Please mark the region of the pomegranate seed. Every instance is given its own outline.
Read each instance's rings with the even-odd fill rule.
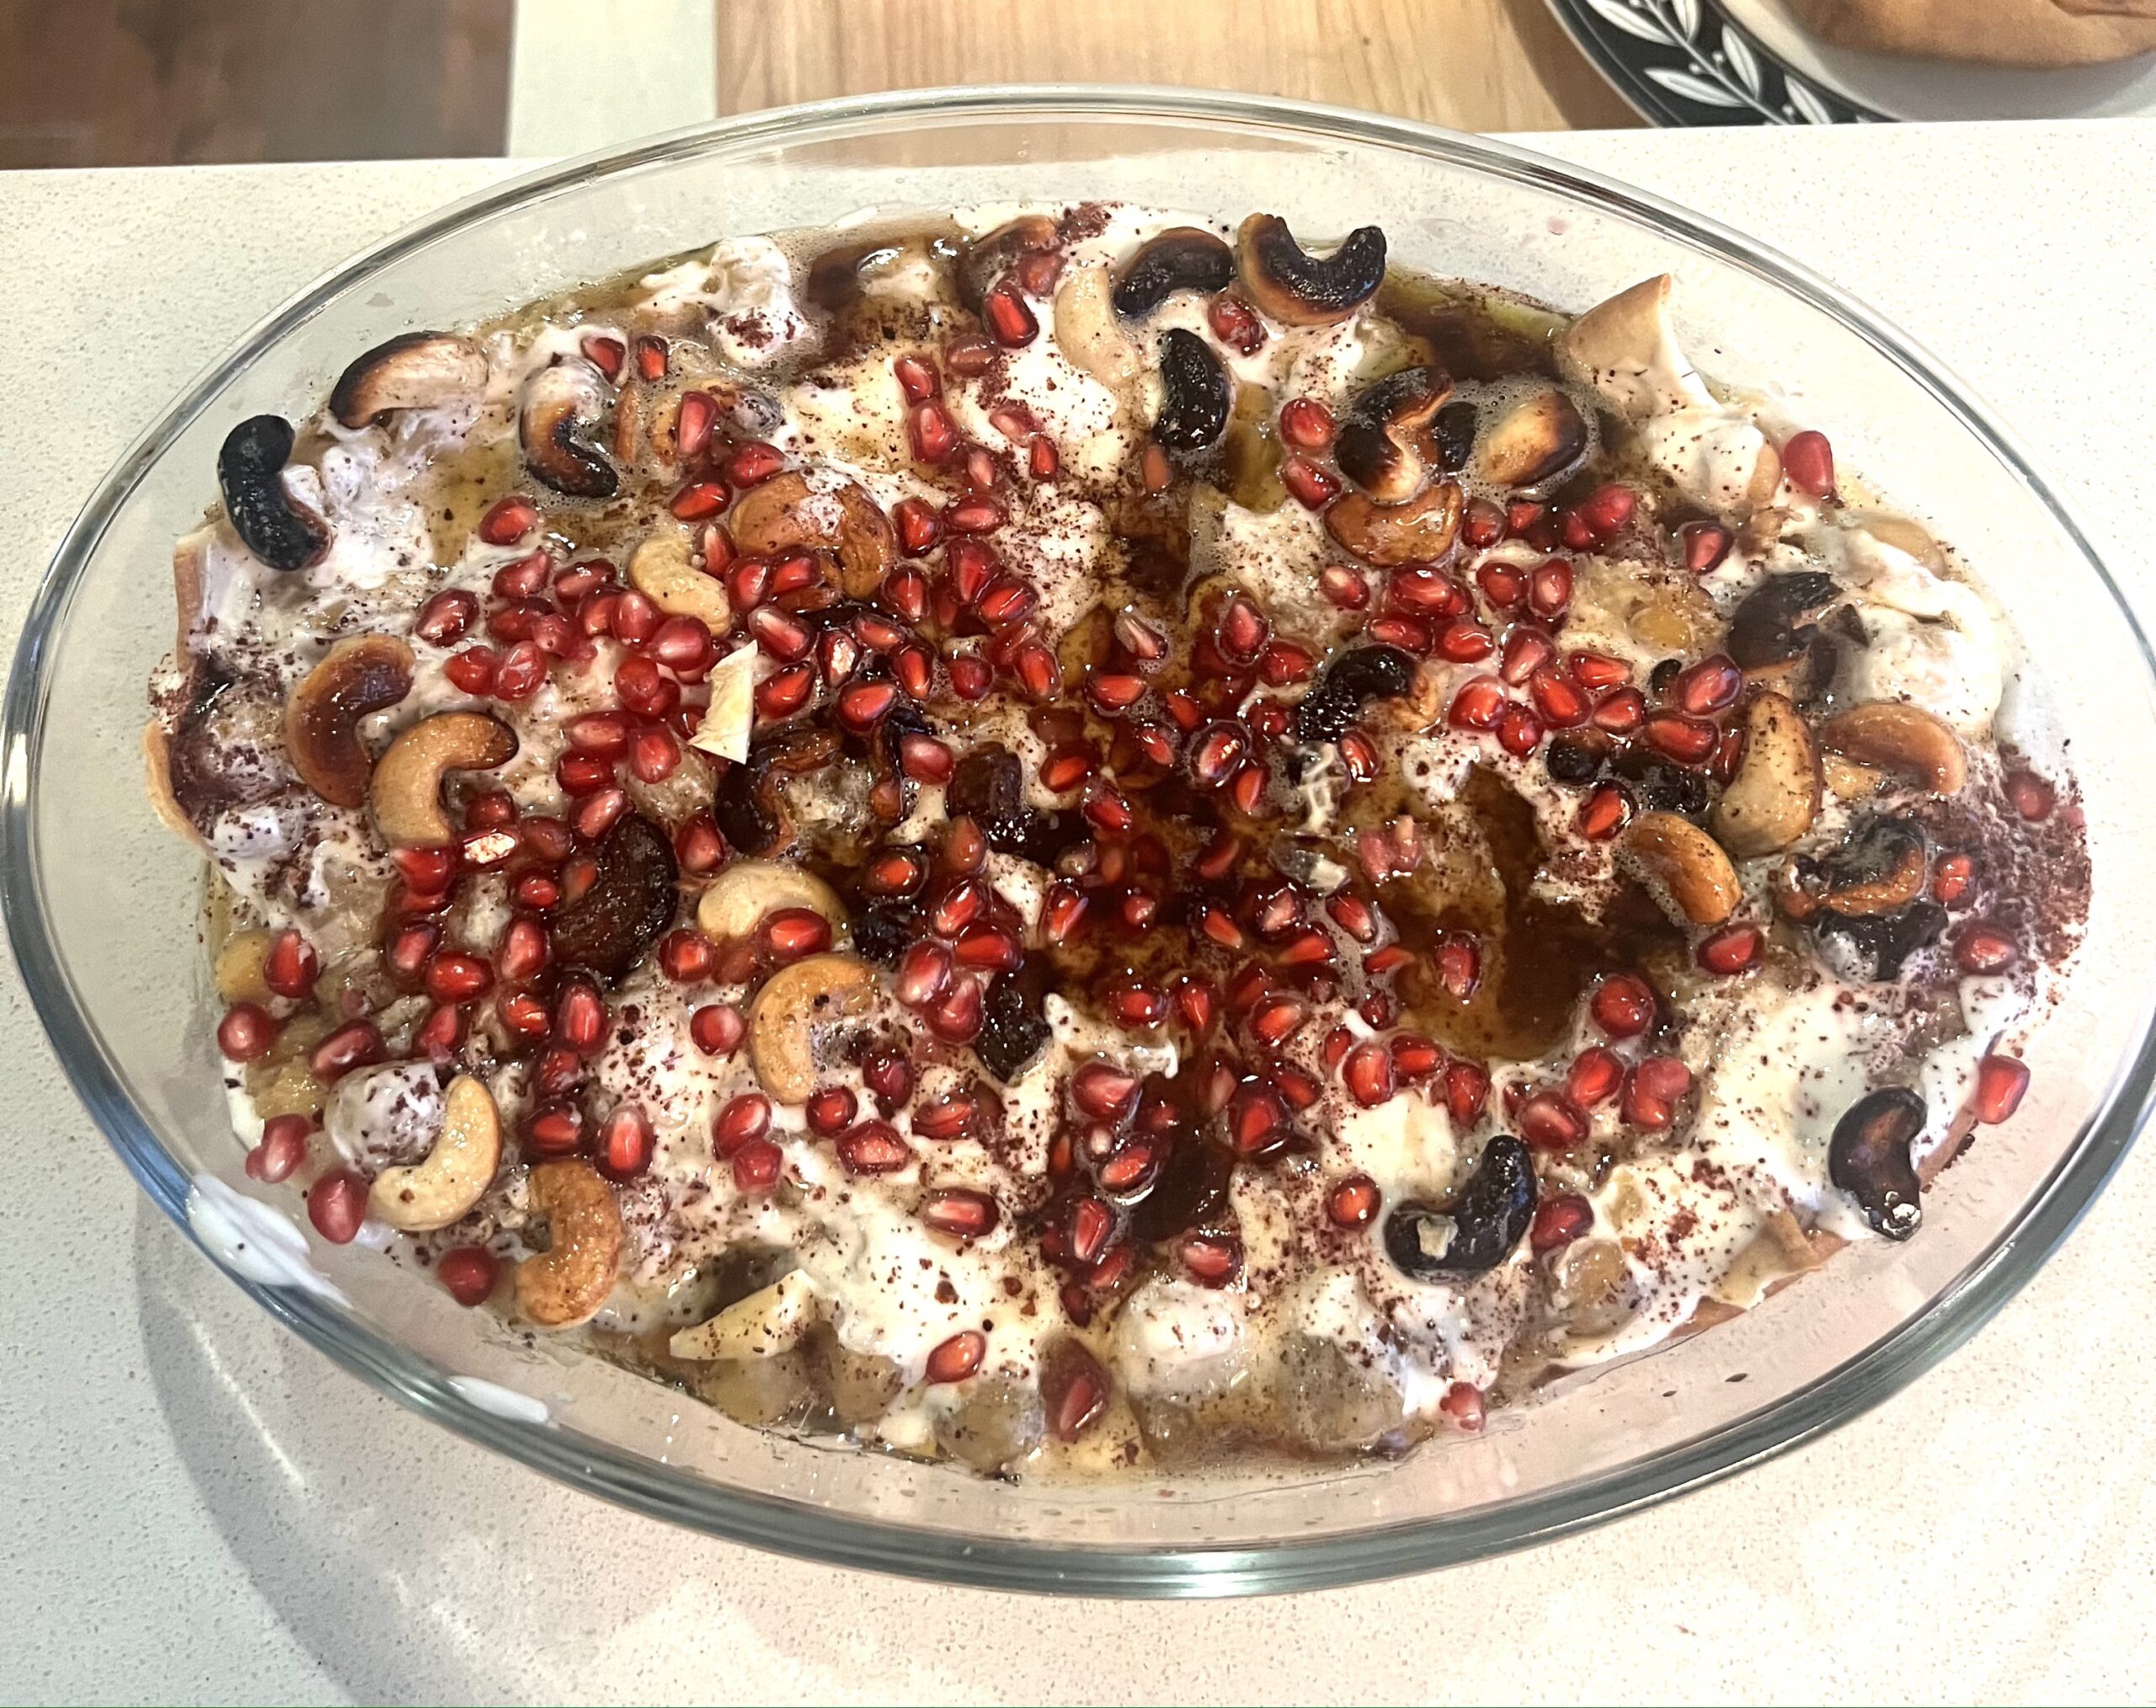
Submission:
[[[339,1166],[320,1175],[306,1193],[308,1219],[318,1234],[333,1244],[346,1244],[355,1237],[364,1220],[369,1188],[367,1180],[351,1167]]]
[[[1014,971],[1023,959],[1023,950],[1016,936],[987,923],[976,923],[961,931],[953,947],[953,957],[958,964],[979,969],[995,971]]]
[[[670,511],[677,519],[686,521],[700,520],[718,515],[727,508],[730,496],[725,485],[714,482],[696,482],[684,485],[673,495],[669,504]]]
[[[1735,539],[1729,528],[1711,521],[1696,521],[1683,525],[1678,531],[1679,558],[1687,570],[1694,574],[1704,576],[1719,567],[1727,556]]]
[[[950,1043],[969,1043],[979,1033],[983,1021],[984,1004],[980,985],[974,979],[968,977],[955,979],[945,994],[927,1012],[928,1023],[937,1037]]]
[[[1649,1057],[1643,1059],[1625,1078],[1620,1108],[1622,1118],[1627,1124],[1652,1132],[1667,1129],[1673,1122],[1675,1105],[1690,1091],[1691,1074],[1682,1062],[1670,1057]]]
[[[1374,1108],[1391,1099],[1396,1086],[1391,1054],[1381,1043],[1364,1043],[1350,1049],[1341,1065],[1343,1082],[1357,1102],[1365,1108]]]
[[[1764,937],[1757,926],[1738,924],[1726,926],[1709,936],[1700,945],[1696,957],[1702,968],[1718,975],[1727,976],[1741,973],[1757,963],[1764,951]]]
[[[1507,633],[1498,673],[1504,683],[1516,686],[1525,685],[1534,673],[1550,663],[1555,655],[1555,648],[1548,635],[1538,629],[1516,626]]]
[[[656,1140],[650,1122],[639,1106],[625,1102],[611,1111],[600,1129],[593,1161],[602,1173],[616,1181],[626,1181],[643,1173],[651,1162]]]
[[[1477,662],[1491,654],[1496,644],[1487,627],[1473,619],[1463,618],[1447,622],[1433,637],[1433,646],[1437,655],[1452,663],[1466,664]]]
[[[1490,1084],[1486,1070],[1476,1063],[1455,1059],[1447,1064],[1444,1076],[1444,1094],[1448,1113],[1455,1126],[1465,1129],[1471,1126],[1481,1118],[1487,1097]]]
[[[963,1188],[943,1188],[926,1193],[916,1212],[922,1221],[937,1230],[965,1241],[978,1238],[994,1230],[1001,1216],[996,1200],[985,1193]]]
[[[1368,904],[1351,893],[1343,890],[1334,894],[1326,903],[1326,912],[1332,921],[1357,942],[1367,945],[1374,940],[1378,930],[1374,914]]]
[[[1254,663],[1270,636],[1269,624],[1256,604],[1239,592],[1230,598],[1220,614],[1215,632],[1215,642],[1222,658],[1236,667],[1246,667]]]
[[[1541,740],[1544,732],[1542,722],[1534,711],[1522,704],[1507,703],[1500,713],[1496,732],[1499,745],[1513,755],[1524,757],[1533,753]]]
[[[2040,822],[2048,818],[2055,809],[2056,790],[2048,782],[2025,770],[2009,772],[2003,780],[2004,793],[2020,817],[2031,822]]]
[[[1438,1409],[1465,1433],[1480,1433],[1485,1424],[1486,1405],[1481,1391],[1465,1381],[1453,1382],[1438,1404]]]
[[[976,1372],[985,1357],[987,1337],[982,1332],[969,1330],[950,1337],[931,1350],[926,1362],[926,1375],[931,1383],[950,1384],[965,1380]]]
[[[404,926],[392,936],[385,949],[385,956],[392,971],[408,982],[418,982],[428,958],[432,954],[440,938],[440,927],[430,922]]]
[[[990,533],[1003,526],[1007,520],[1007,513],[1001,504],[990,499],[976,498],[963,500],[948,507],[943,514],[943,524],[953,533],[974,535]]]
[[[494,693],[498,672],[498,655],[491,648],[477,645],[456,654],[444,662],[443,672],[454,686],[466,694],[481,697]]]
[[[1676,677],[1667,699],[1681,711],[1695,718],[1705,718],[1734,703],[1742,686],[1742,674],[1730,659],[1716,654],[1686,669]]]
[[[1111,715],[1127,710],[1145,695],[1147,686],[1143,678],[1136,675],[1103,672],[1097,669],[1088,672],[1086,685],[1087,695],[1099,710]]]
[[[1835,475],[1833,456],[1830,443],[1822,433],[1806,430],[1792,435],[1781,447],[1782,470],[1791,484],[1814,498],[1825,498],[1835,491]]]
[[[734,1151],[729,1162],[736,1190],[745,1195],[760,1195],[774,1189],[783,1168],[783,1155],[777,1145],[767,1139],[759,1138],[746,1141]]]
[[[1207,313],[1209,325],[1222,342],[1245,355],[1252,354],[1265,343],[1266,334],[1262,322],[1250,307],[1234,295],[1225,294],[1216,298],[1209,305]]]
[[[1496,609],[1508,611],[1514,609],[1524,600],[1527,590],[1527,573],[1515,566],[1501,563],[1488,563],[1480,567],[1476,573],[1476,584],[1485,599]]]
[[[1589,1046],[1576,1058],[1566,1075],[1566,1094],[1572,1102],[1583,1109],[1594,1108],[1618,1093],[1625,1073],[1624,1063],[1611,1051],[1600,1046]]]
[[[580,341],[579,348],[584,357],[593,364],[610,383],[617,382],[622,371],[627,354],[626,346],[620,339],[594,334],[584,336]]]
[[[580,798],[570,814],[570,823],[579,838],[594,843],[604,836],[627,810],[628,802],[626,793],[619,787],[606,787]]]
[[[1216,788],[1231,779],[1248,755],[1248,741],[1241,726],[1230,723],[1214,723],[1198,733],[1189,748],[1187,762],[1193,778],[1202,785]]]
[[[940,401],[930,398],[913,406],[907,417],[911,451],[917,460],[937,466],[949,460],[958,449],[959,437],[955,423]]]
[[[494,971],[483,958],[462,953],[443,953],[435,954],[424,966],[424,984],[428,995],[440,1004],[452,1005],[477,999],[493,985]]]
[[[553,1021],[555,1032],[564,1046],[584,1053],[597,1049],[604,1040],[607,1022],[606,1006],[595,987],[579,979],[565,984],[557,998]]]
[[[1278,1048],[1310,1019],[1310,1010],[1301,1000],[1285,994],[1276,994],[1262,998],[1251,1011],[1247,1022],[1252,1037],[1266,1048]]]
[[[475,595],[466,590],[449,590],[435,595],[423,606],[414,623],[414,635],[435,645],[446,646],[462,637],[477,618],[478,608]]]
[[[528,992],[506,992],[497,1000],[497,1012],[504,1026],[516,1036],[528,1039],[544,1037],[551,1023],[545,1006]]]
[[[535,643],[526,640],[513,646],[503,655],[496,667],[492,691],[494,697],[509,702],[527,698],[547,676],[547,654]]]
[[[1977,924],[1966,927],[1954,941],[1953,952],[1956,963],[1963,972],[1978,976],[1996,974],[2012,965],[2018,958],[2018,948],[2011,936],[1989,925]]]
[[[1618,688],[1605,697],[1590,715],[1594,726],[1613,734],[1629,734],[1639,729],[1646,717],[1646,704],[1640,691],[1628,686]]]
[[[2026,1064],[2016,1058],[1989,1053],[1979,1061],[1974,1097],[1976,1119],[1988,1124],[1997,1124],[2009,1119],[2019,1108],[2031,1077]]]
[[[1320,571],[1320,590],[1329,602],[1342,610],[1361,610],[1367,606],[1370,595],[1368,584],[1360,573],[1341,565],[1329,565]]]
[[[1545,620],[1555,621],[1568,609],[1573,590],[1573,572],[1569,562],[1552,558],[1534,569],[1528,577],[1526,597],[1530,610]]]
[[[1358,1173],[1344,1178],[1333,1187],[1326,1198],[1326,1211],[1329,1220],[1337,1226],[1349,1229],[1364,1227],[1374,1220],[1383,1199],[1376,1183],[1367,1175]]]
[[[984,294],[982,316],[992,339],[1006,347],[1021,347],[1032,342],[1039,332],[1039,322],[1019,291],[1010,283],[999,283]]]
[[[668,371],[670,357],[669,348],[665,339],[654,334],[638,337],[633,346],[636,365],[640,376],[647,382],[656,382],[664,378]]]
[[[814,909],[797,907],[776,910],[763,921],[762,935],[772,954],[786,961],[825,952],[833,942],[830,921]]]
[[[1133,982],[1118,985],[1109,993],[1107,1004],[1110,1014],[1123,1027],[1140,1031],[1158,1027],[1167,1017],[1169,1001],[1162,992],[1143,983]]]
[[[1120,1124],[1135,1112],[1141,1085],[1136,1076],[1107,1062],[1095,1061],[1081,1067],[1072,1077],[1070,1088],[1073,1102],[1081,1113],[1096,1120]]]
[[[306,1116],[284,1113],[265,1121],[260,1142],[248,1152],[243,1166],[248,1177],[268,1184],[278,1184],[290,1177],[307,1158],[313,1124]]]
[[[1577,686],[1559,675],[1554,666],[1546,666],[1535,671],[1528,682],[1530,693],[1545,723],[1551,728],[1572,728],[1586,722],[1591,708],[1585,694]]]
[[[1642,729],[1642,739],[1657,752],[1683,765],[1699,765],[1714,752],[1721,733],[1714,724],[1676,713],[1657,713],[1646,718]]]
[[[468,1308],[483,1304],[493,1294],[499,1273],[499,1263],[494,1254],[481,1245],[464,1245],[444,1252],[437,1261],[436,1273],[443,1286],[457,1303]]]
[[[730,1157],[746,1144],[765,1137],[770,1129],[773,1110],[767,1098],[760,1093],[750,1092],[736,1096],[721,1108],[713,1123],[714,1145],[720,1157]]]
[[[310,1066],[317,1077],[328,1082],[356,1069],[378,1063],[386,1059],[386,1046],[380,1031],[371,1021],[358,1020],[332,1032],[317,1045],[310,1059]]]
[[[1529,1226],[1529,1238],[1531,1249],[1538,1254],[1555,1250],[1577,1239],[1593,1225],[1593,1208],[1587,1198],[1575,1193],[1543,1198],[1538,1204]]]
[[[840,1160],[851,1175],[878,1175],[901,1171],[913,1161],[911,1152],[893,1127],[878,1119],[864,1122],[839,1137],[835,1149]]]
[[[1595,1025],[1609,1038],[1622,1040],[1642,1034],[1653,1024],[1657,1009],[1657,999],[1650,987],[1635,974],[1620,973],[1606,975],[1598,981],[1589,998],[1588,1012]]]
[[[512,546],[528,536],[539,522],[539,512],[531,500],[520,494],[511,494],[497,500],[482,516],[476,531],[483,543],[498,547]]]
[[[769,479],[784,467],[785,456],[774,446],[762,440],[749,440],[734,449],[726,462],[725,472],[728,481],[736,488],[745,489]]]
[[[1279,435],[1284,441],[1305,451],[1321,451],[1331,445],[1337,431],[1333,415],[1325,405],[1311,398],[1295,398],[1283,405],[1279,414]]]
[[[651,639],[661,625],[662,617],[656,606],[643,594],[632,590],[621,594],[613,608],[611,627],[614,635],[627,645],[640,645]]]
[[[1395,616],[1385,616],[1372,621],[1368,627],[1368,633],[1374,641],[1398,647],[1419,655],[1428,655],[1433,643],[1430,626],[1421,619]]]
[[[1507,704],[1501,682],[1496,677],[1479,676],[1469,680],[1456,693],[1447,713],[1447,722],[1455,728],[1485,731],[1495,729]]]
[[[302,998],[311,994],[320,969],[319,958],[311,943],[296,929],[287,928],[279,931],[271,940],[263,963],[264,980],[275,995],[291,998]]]
[[[1114,1229],[1113,1216],[1107,1206],[1093,1198],[1083,1198],[1072,1204],[1066,1236],[1070,1258],[1083,1267],[1091,1268],[1105,1250]]]
[[[1605,841],[1614,836],[1628,822],[1631,814],[1631,801],[1623,787],[1610,782],[1598,785],[1583,801],[1577,819],[1577,828],[1583,839],[1593,841]]]
[[[1934,899],[1943,906],[1953,907],[1965,899],[1974,883],[1974,865],[1970,857],[1965,854],[1951,854],[1941,858],[1935,866],[1931,889]]]
[[[1523,1100],[1513,1118],[1523,1141],[1534,1150],[1559,1151],[1574,1149],[1585,1140],[1588,1130],[1585,1117],[1566,1097],[1553,1091],[1535,1092]]]
[[[536,551],[496,571],[491,583],[494,593],[505,600],[528,600],[545,589],[552,566],[546,551]]]
[[[1481,968],[1480,948],[1472,937],[1455,933],[1448,935],[1439,947],[1437,963],[1440,981],[1446,991],[1460,1001],[1470,1000],[1480,984]]]
[[[1240,1269],[1242,1254],[1240,1242],[1230,1235],[1200,1232],[1185,1236],[1177,1246],[1177,1255],[1186,1271],[1202,1285],[1219,1288],[1233,1279]]]
[[[858,1108],[854,1092],[842,1086],[819,1090],[812,1095],[804,1108],[804,1116],[811,1129],[823,1137],[835,1137],[853,1124]]]
[[[1310,510],[1321,510],[1340,493],[1340,481],[1328,471],[1302,455],[1291,455],[1280,464],[1278,472],[1283,485],[1298,503]]]
[[[924,357],[910,355],[897,358],[894,363],[894,372],[909,403],[919,403],[940,394],[942,383],[934,364]]]
[[[696,1008],[691,1016],[690,1028],[692,1041],[702,1054],[716,1058],[731,1057],[744,1038],[745,1024],[739,1011],[728,1005],[708,1005]]]

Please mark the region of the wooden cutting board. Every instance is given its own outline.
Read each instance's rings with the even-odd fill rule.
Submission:
[[[1380,110],[1471,131],[1630,126],[1641,122],[1579,54],[1540,0],[718,0],[718,108],[723,114],[850,93],[933,85],[1059,82],[1133,82],[1239,89]]]

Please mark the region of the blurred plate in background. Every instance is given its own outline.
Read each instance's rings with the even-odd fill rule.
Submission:
[[[1550,0],[1550,8],[1587,55],[1628,100],[1657,124],[1668,126],[2100,116],[2156,114],[2156,54],[2103,66],[2027,70],[1854,52],[1826,47],[1800,26],[1781,0]]]

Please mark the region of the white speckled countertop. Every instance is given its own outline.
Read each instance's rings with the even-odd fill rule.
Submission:
[[[1150,1606],[1023,1599],[840,1572],[707,1541],[605,1507],[463,1444],[366,1389],[257,1314],[138,1194],[68,1092],[11,969],[0,975],[0,1700],[566,1700],[635,1699],[948,1700],[2146,1699],[2144,1633],[2156,1612],[2156,1409],[2146,1402],[2144,1331],[2156,1287],[2156,1156],[2139,1150],[2058,1257],[1976,1341],[1893,1401],[1806,1451],[1672,1505],[1552,1547],[1395,1584],[1272,1601]],[[2116,569],[2137,574],[2156,510],[2156,392],[2145,382],[2156,268],[2156,124],[1575,135],[1532,141],[1713,213],[1812,264],[1905,326],[2001,409],[2087,514]],[[14,305],[0,374],[0,643],[10,654],[27,594],[78,502],[150,412],[263,311],[355,247],[512,168],[487,162],[0,175],[0,298]]]

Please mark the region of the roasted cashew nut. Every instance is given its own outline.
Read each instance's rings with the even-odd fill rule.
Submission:
[[[821,1026],[866,1012],[874,995],[874,974],[866,963],[850,954],[826,952],[785,966],[766,981],[750,1004],[747,1018],[751,1061],[765,1091],[776,1101],[787,1104],[803,1103],[815,1086],[817,1032]]]
[[[623,1228],[617,1203],[611,1187],[590,1164],[579,1159],[559,1159],[533,1166],[526,1183],[531,1214],[548,1224],[550,1248],[520,1262],[512,1281],[516,1305],[522,1316],[541,1328],[560,1329],[588,1321],[604,1305],[616,1282],[623,1243]]]
[[[631,585],[647,597],[665,615],[691,616],[716,634],[725,634],[732,627],[732,609],[724,586],[718,579],[698,568],[691,561],[692,543],[686,531],[676,529],[656,533],[639,543],[629,558],[626,573]]]
[[[1122,396],[1137,382],[1143,367],[1138,345],[1122,330],[1112,312],[1108,270],[1104,263],[1094,262],[1074,267],[1056,292],[1054,302],[1053,332],[1055,344],[1067,361]]]
[[[1458,530],[1463,501],[1458,485],[1449,481],[1430,484],[1417,496],[1402,504],[1383,504],[1361,492],[1348,492],[1338,499],[1324,512],[1326,532],[1341,547],[1371,564],[1389,568],[1410,562],[1439,562],[1449,549]]]
[[[780,909],[800,908],[815,911],[831,923],[835,942],[844,947],[848,932],[847,910],[828,883],[803,868],[776,862],[746,859],[735,861],[719,873],[703,891],[697,903],[696,917],[699,931],[718,943],[753,937],[763,918]]]
[[[842,592],[851,600],[873,597],[899,557],[895,531],[880,507],[860,485],[848,481],[831,492],[814,490],[805,473],[791,470],[758,484],[742,495],[733,510],[732,531],[736,547],[747,554],[774,556],[796,551],[825,550],[835,552],[840,564]]]
[[[395,337],[362,354],[345,369],[330,395],[329,411],[345,428],[359,430],[392,411],[429,408],[476,401],[485,387],[488,371],[487,359],[478,344],[468,338],[433,331],[416,331]]]
[[[419,1163],[387,1169],[373,1181],[369,1198],[369,1213],[403,1232],[438,1230],[462,1219],[477,1204],[493,1181],[502,1156],[499,1116],[494,1102],[483,1083],[468,1076],[459,1076],[446,1089],[441,1129],[426,1157]]]
[[[1646,813],[1630,825],[1619,846],[1619,862],[1643,882],[1659,905],[1678,919],[1700,927],[1718,926],[1730,919],[1741,900],[1741,889],[1727,854],[1704,830],[1677,814],[1663,812]]]
[[[342,640],[305,677],[287,702],[284,729],[286,752],[301,780],[323,800],[339,807],[356,808],[366,803],[373,762],[359,733],[363,718],[401,702],[411,691],[415,662],[409,645],[400,638],[375,633]]]
[[[1571,398],[1561,391],[1552,389],[1535,392],[1508,409],[1482,434],[1478,468],[1484,478],[1497,486],[1517,488],[1533,488],[1550,481],[1576,464],[1588,449],[1589,436],[1586,421]]]
[[[1283,324],[1298,327],[1331,325],[1343,321],[1376,293],[1386,275],[1386,241],[1383,231],[1374,226],[1356,229],[1326,258],[1312,257],[1297,243],[1285,222],[1278,216],[1254,214],[1245,220],[1238,232],[1238,256],[1245,291],[1257,308]]]
[[[600,419],[606,407],[606,390],[597,369],[580,357],[560,360],[532,373],[524,382],[519,414],[520,441],[526,463],[535,478],[555,490],[576,498],[611,497],[619,486],[619,473],[604,455],[587,441],[585,435]]]
[[[1967,780],[1967,759],[1960,739],[1941,719],[1916,706],[1899,702],[1878,702],[1851,707],[1828,718],[1819,729],[1820,744],[1861,764],[1883,769],[1939,797],[1959,793]]]
[[[469,711],[438,713],[408,728],[397,737],[375,766],[367,794],[378,831],[392,846],[437,846],[454,841],[458,832],[441,803],[442,782],[451,771],[492,770],[505,763],[517,751],[517,738],[509,728],[486,714]]]
[[[1714,809],[1710,822],[1715,836],[1730,855],[1746,859],[1774,852],[1789,846],[1808,830],[1817,813],[1820,791],[1818,756],[1796,707],[1780,693],[1763,692],[1755,697],[1746,713],[1746,741],[1742,765]]]
[[[798,1347],[824,1316],[823,1305],[805,1271],[797,1269],[726,1308],[705,1322],[678,1332],[669,1340],[668,1351],[674,1358],[697,1361],[740,1360],[768,1357]]]

